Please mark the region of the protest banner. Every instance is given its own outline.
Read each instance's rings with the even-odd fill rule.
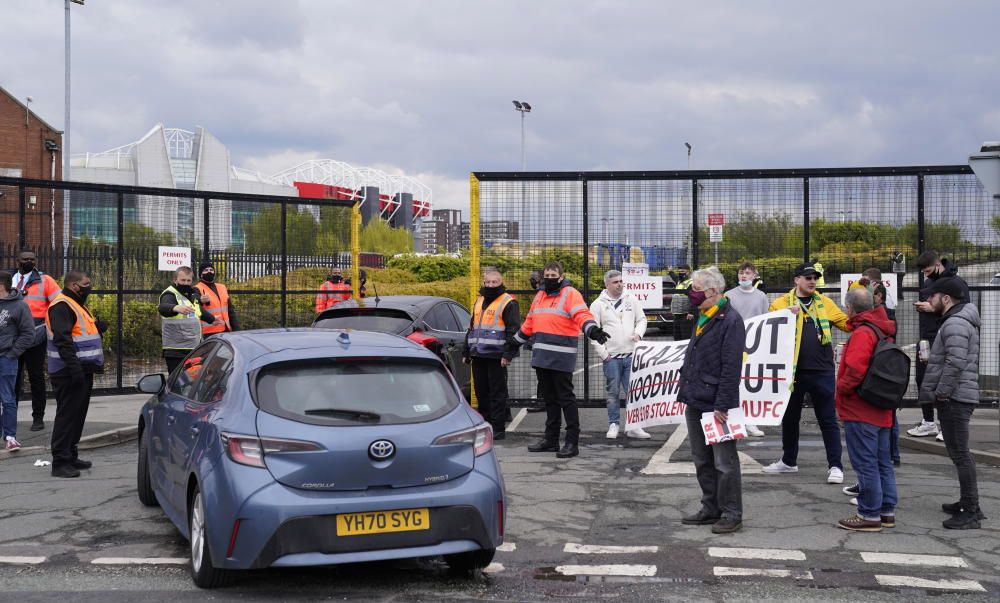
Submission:
[[[740,389],[740,402],[746,421],[758,425],[780,425],[790,396],[795,340],[795,317],[789,310],[784,309],[745,320],[746,334]],[[680,374],[689,340],[675,342],[641,342],[636,345],[633,356],[626,409],[626,429],[684,422],[685,405],[678,397]]]

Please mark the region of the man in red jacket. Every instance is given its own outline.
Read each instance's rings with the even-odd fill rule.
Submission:
[[[853,330],[844,350],[837,374],[835,399],[837,412],[844,425],[848,455],[857,476],[860,490],[856,515],[838,522],[840,528],[855,531],[879,532],[884,528],[895,527],[895,508],[897,501],[897,488],[890,452],[891,430],[893,422],[893,410],[876,407],[860,397],[856,391],[865,379],[876,346],[881,336],[894,337],[896,330],[895,323],[889,319],[883,306],[874,307],[872,293],[866,288],[849,289],[845,302],[849,318],[848,324]]]

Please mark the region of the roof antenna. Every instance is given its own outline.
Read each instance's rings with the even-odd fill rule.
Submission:
[[[380,300],[379,296],[377,292],[377,288],[376,284],[373,279],[372,283],[374,292],[375,292],[375,300],[376,306],[379,304]]]

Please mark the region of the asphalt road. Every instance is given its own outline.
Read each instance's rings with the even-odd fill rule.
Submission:
[[[880,534],[849,533],[835,528],[833,522],[854,512],[839,486],[826,485],[821,443],[813,425],[806,426],[798,475],[769,476],[759,473],[760,464],[772,461],[781,447],[772,427],[767,438],[743,445],[745,528],[740,534],[714,537],[707,527],[681,526],[679,516],[694,509],[699,495],[694,476],[687,473],[688,447],[677,436],[667,448],[679,445],[672,456],[663,452],[673,427],[653,428],[654,440],[604,440],[599,409],[586,418],[581,458],[557,461],[552,454],[529,454],[524,446],[537,437],[541,417],[532,414],[498,448],[509,493],[508,539],[488,574],[473,579],[450,575],[441,561],[434,559],[297,570],[248,571],[233,587],[210,594],[216,600],[498,601],[593,600],[637,601],[778,600],[880,601],[943,595],[949,600],[998,600],[1000,592],[1000,468],[980,466],[980,483],[987,520],[985,529],[957,532],[942,529],[939,503],[957,499],[957,483],[947,458],[904,451],[904,464],[898,471],[901,496],[898,527]],[[135,497],[135,444],[131,443],[89,452],[94,467],[77,480],[54,480],[28,456],[0,461],[0,590],[12,601],[71,599],[75,601],[204,600],[208,594],[193,587],[185,566],[186,544],[159,509],[143,507]]]

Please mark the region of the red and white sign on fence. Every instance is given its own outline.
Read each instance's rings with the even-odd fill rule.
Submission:
[[[192,256],[190,247],[158,246],[158,271],[173,271],[183,266],[191,267]]]

